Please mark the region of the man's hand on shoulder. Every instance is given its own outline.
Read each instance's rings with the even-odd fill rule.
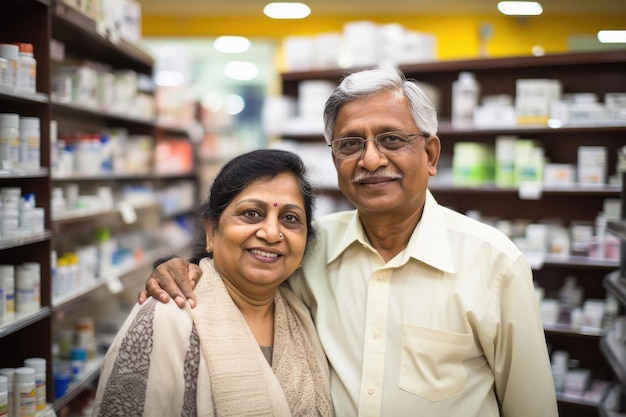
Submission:
[[[195,307],[196,299],[193,290],[201,275],[200,267],[181,258],[173,258],[158,265],[147,279],[145,289],[138,292],[138,300],[139,304],[143,304],[149,295],[164,303],[168,303],[171,297],[179,307],[183,308],[187,301],[191,307]]]

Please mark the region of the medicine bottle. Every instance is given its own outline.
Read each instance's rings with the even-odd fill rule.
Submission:
[[[0,86],[7,87],[8,87],[9,83],[8,62],[7,58],[1,57],[0,56]]]
[[[18,43],[14,45],[18,46],[18,88],[22,90],[34,93],[36,90],[36,75],[37,71],[36,64],[37,66],[36,59],[34,58],[33,45],[29,43]]]
[[[8,377],[0,375],[0,417],[8,417]]]
[[[2,368],[0,371],[0,375],[7,378],[7,387],[8,409],[8,417],[12,417],[15,416],[14,411],[14,391],[13,387],[14,383],[14,376],[15,368]]]
[[[16,294],[15,299],[15,306],[16,312],[32,312],[37,310],[38,306],[35,300],[36,280],[33,271],[21,265],[16,268],[15,289]]]
[[[4,320],[9,321],[13,320],[14,316],[15,308],[15,283],[14,279],[15,269],[14,265],[5,264],[0,266],[0,279],[2,282],[3,287],[4,307]]]
[[[19,155],[20,167],[28,169],[40,169],[40,146],[41,142],[40,137],[40,119],[36,117],[20,117],[19,122]]]
[[[17,168],[19,161],[19,115],[11,113],[0,113],[0,169],[12,169]]]
[[[5,58],[7,62],[8,87],[18,88],[18,80],[19,72],[18,68],[19,62],[19,49],[17,45],[11,44],[0,44],[0,57]]]
[[[35,417],[36,413],[36,400],[35,371],[33,368],[25,367],[15,368],[14,381],[14,405],[15,417]]]
[[[35,370],[35,374],[36,408],[36,412],[43,410],[46,406],[46,360],[43,358],[33,357],[35,358],[28,358],[24,360],[24,366]]]
[[[479,94],[480,90],[479,85],[474,76],[471,72],[464,71],[459,74],[458,80],[454,81],[452,87],[452,124],[454,128],[473,128],[474,112],[478,104]]]

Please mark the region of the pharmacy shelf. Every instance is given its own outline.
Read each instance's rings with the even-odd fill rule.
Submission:
[[[21,312],[16,312],[14,316],[11,320],[6,320],[0,321],[0,338],[5,337],[25,328],[50,316],[51,311],[49,307],[42,307],[36,311],[23,313]]]
[[[102,365],[105,357],[101,356],[87,362],[83,375],[77,380],[70,383],[67,390],[63,396],[54,401],[53,406],[55,410],[60,410],[67,405],[82,392],[98,379]]]
[[[626,413],[622,413],[617,411],[613,411],[613,409],[617,408],[619,404],[620,398],[620,392],[619,387],[614,384],[614,385],[610,387],[605,396],[602,400],[598,408],[598,412],[600,417],[626,417]]]
[[[21,235],[9,238],[4,238],[0,239],[0,250],[20,247],[36,243],[47,241],[51,239],[51,231],[44,231],[44,232],[32,234],[25,235]]]
[[[151,73],[154,61],[150,54],[139,48],[124,41],[118,41],[113,38],[94,21],[77,10],[59,0],[52,0],[52,38],[65,44],[66,51],[80,51],[81,57],[91,59],[98,62],[105,62],[116,67],[134,69],[143,73]]]

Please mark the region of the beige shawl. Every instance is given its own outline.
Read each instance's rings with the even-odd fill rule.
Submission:
[[[214,409],[218,416],[264,415],[271,416],[332,416],[333,412],[329,391],[329,374],[327,361],[320,344],[308,311],[301,301],[286,287],[281,287],[275,297],[275,329],[272,366],[271,369],[244,319],[228,293],[221,278],[215,270],[212,260],[205,258],[199,263],[204,274],[195,290],[198,302],[192,313],[199,338],[202,354],[208,366]]]
[[[272,368],[268,363],[246,323],[227,291],[211,260],[205,259],[200,263],[204,274],[196,289],[198,304],[194,310],[188,307],[181,309],[172,301],[164,304],[151,298],[141,306],[137,304],[123,325],[108,351],[103,365],[92,416],[107,417],[244,416],[333,416],[333,411],[330,399],[328,365],[308,311],[300,300],[287,288],[280,288],[275,297],[275,325]]]

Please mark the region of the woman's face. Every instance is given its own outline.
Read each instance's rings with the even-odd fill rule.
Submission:
[[[282,173],[273,178],[263,178],[247,186],[225,209],[216,228],[210,222],[206,224],[207,243],[212,245],[214,264],[228,287],[235,287],[244,294],[252,297],[256,294],[266,294],[272,291],[293,273],[299,266],[304,253],[307,235],[307,226],[304,202],[297,179],[292,173]]]

